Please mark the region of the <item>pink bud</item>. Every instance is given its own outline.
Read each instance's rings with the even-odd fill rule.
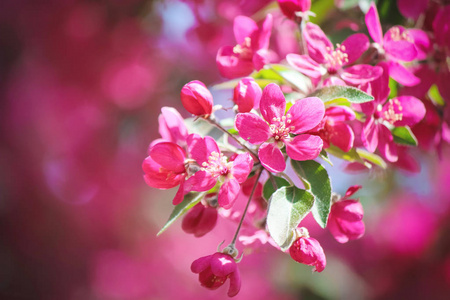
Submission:
[[[211,231],[215,226],[217,222],[218,213],[216,208],[209,207],[205,207],[202,203],[199,203],[191,209],[186,215],[183,219],[182,224],[182,229],[187,233],[192,233],[196,237],[200,237]]]
[[[350,199],[345,199],[340,201],[336,202],[332,205],[328,221],[328,227],[330,231],[337,241],[341,243],[345,243],[350,240],[354,240],[359,238],[364,235],[365,230],[365,226],[362,220],[363,216],[363,209],[361,204],[359,201]]]
[[[298,17],[295,14],[295,12],[302,12],[309,11],[311,7],[311,0],[277,0],[281,10],[286,17],[290,19],[294,20]]]
[[[215,254],[199,258],[192,263],[191,270],[194,273],[199,274],[199,281],[203,287],[213,290],[218,288],[223,285],[228,278],[230,279],[230,286],[228,290],[228,296],[233,297],[239,293],[241,285],[240,274],[235,261],[232,256],[218,252]]]
[[[203,116],[208,117],[212,112],[213,102],[213,98],[210,92],[202,82],[196,80],[190,82],[183,86],[180,95],[182,103],[186,110],[194,115],[199,116]]]
[[[238,83],[234,90],[234,94],[233,101],[238,105],[238,111],[242,113],[249,112],[254,108],[259,107],[259,104],[262,93],[262,90],[259,85],[255,82],[253,78],[242,78]]]
[[[320,244],[316,239],[312,238],[305,237],[301,237],[292,244],[289,250],[290,256],[296,261],[303,264],[314,266],[313,271],[322,272],[326,265],[326,258],[323,250]]]

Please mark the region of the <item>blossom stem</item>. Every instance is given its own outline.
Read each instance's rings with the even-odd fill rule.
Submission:
[[[260,177],[262,173],[263,168],[261,167],[257,175],[254,186],[253,187],[248,200],[237,229],[232,241],[230,245],[234,246],[239,233],[241,227],[245,217],[252,198],[257,186]]]
[[[234,140],[248,152],[252,155],[257,164],[259,161],[258,155],[253,151],[246,146],[233,135],[224,128],[217,122],[216,121],[211,119],[211,118],[204,119],[211,124],[216,127],[220,130],[225,133]]]

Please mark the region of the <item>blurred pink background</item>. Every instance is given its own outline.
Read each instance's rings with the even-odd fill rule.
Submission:
[[[160,191],[144,185],[141,166],[149,143],[158,136],[157,117],[162,106],[175,106],[187,118],[179,100],[179,91],[184,84],[197,78],[209,85],[222,80],[214,64],[218,47],[234,43],[231,24],[234,16],[241,14],[251,16],[271,1],[207,1],[197,0],[175,1],[112,0],[108,1],[58,0],[2,0],[0,12],[0,93],[1,100],[0,193],[0,299],[226,299],[227,286],[213,292],[200,287],[197,276],[190,272],[190,263],[199,257],[213,253],[219,243],[232,238],[236,224],[222,219],[214,231],[199,239],[183,233],[179,221],[160,236],[155,236],[170,215],[173,191]],[[351,185],[370,181],[359,195],[364,206],[367,232],[363,239],[343,245],[336,243],[328,232],[320,229],[308,219],[304,223],[322,244],[328,259],[327,269],[322,274],[311,274],[311,268],[293,262],[289,257],[266,245],[256,249],[239,264],[242,278],[242,289],[236,299],[422,299],[426,297],[445,300],[450,293],[450,219],[449,202],[450,162],[448,149],[444,149],[443,161],[438,161],[434,154],[421,156],[422,173],[413,178],[392,172],[382,177],[347,176],[332,183],[336,191],[342,193]],[[297,47],[282,29],[274,32],[272,47],[282,57]],[[279,28],[292,26],[278,18]]]

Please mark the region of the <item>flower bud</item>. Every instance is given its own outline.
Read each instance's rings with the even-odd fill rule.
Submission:
[[[298,12],[302,12],[309,11],[311,7],[311,0],[277,0],[281,10],[286,17],[294,21],[297,17],[295,13]]]
[[[199,274],[199,281],[203,287],[213,290],[218,288],[223,285],[228,278],[230,279],[230,286],[228,290],[228,296],[233,297],[239,293],[241,285],[240,274],[235,261],[231,255],[218,252],[215,254],[199,258],[192,263],[191,270],[194,273]]]
[[[242,78],[238,83],[234,90],[234,94],[233,101],[238,105],[238,111],[242,113],[249,112],[254,108],[259,107],[259,104],[262,93],[260,86],[255,82],[253,78]]]
[[[213,98],[210,92],[202,82],[196,80],[190,82],[183,86],[180,95],[182,103],[186,110],[194,115],[199,116],[207,116],[211,115],[213,106]]]
[[[351,240],[357,239],[364,235],[365,230],[365,226],[362,220],[363,216],[363,209],[361,204],[359,201],[350,199],[344,199],[336,202],[332,205],[329,217],[327,226],[332,234],[339,243],[345,243]]]
[[[187,233],[192,233],[196,237],[200,237],[211,231],[215,226],[217,222],[218,213],[216,208],[209,207],[205,207],[202,203],[199,203],[191,209],[184,217],[182,223],[182,229]]]
[[[296,261],[303,264],[314,266],[313,271],[322,272],[326,265],[326,258],[323,250],[320,244],[316,239],[302,236],[293,243],[289,250],[290,256]]]

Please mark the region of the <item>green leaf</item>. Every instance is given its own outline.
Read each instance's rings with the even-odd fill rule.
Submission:
[[[328,163],[332,166],[333,166],[333,164],[330,159],[329,160],[328,154],[323,148],[319,155],[319,157]]]
[[[351,103],[348,99],[342,98],[338,98],[331,100],[324,103],[327,108],[333,106],[342,106],[351,107]]]
[[[387,165],[385,161],[379,156],[375,154],[359,148],[357,148],[356,151],[360,157],[384,169],[388,168],[387,167]]]
[[[445,102],[440,93],[438,88],[436,84],[433,84],[430,88],[428,92],[428,95],[430,99],[431,99],[433,103],[440,106],[444,106],[445,104]]]
[[[298,188],[294,186],[285,187],[279,189],[272,195],[268,209],[267,220],[267,228],[272,238],[280,247],[283,252],[288,249],[294,241],[294,232],[301,221],[310,211],[313,206],[314,200],[314,196],[307,191]]]
[[[207,192],[198,193],[196,192],[191,192],[185,195],[183,200],[180,204],[176,205],[171,214],[168,220],[161,230],[157,233],[157,237],[158,236],[162,233],[173,223],[180,217],[199,202],[205,196]]]
[[[314,93],[309,96],[319,97],[325,103],[332,100],[340,98],[344,98],[353,103],[361,103],[368,102],[374,100],[372,96],[356,88],[347,86],[328,86],[314,92]]]
[[[284,186],[290,186],[291,184],[285,179],[281,177],[275,176],[273,176],[274,180],[276,184],[276,187],[273,186],[272,181],[270,178],[267,180],[263,187],[263,195],[266,200],[270,199],[270,198],[275,191],[279,188],[283,187]]]
[[[390,78],[389,79],[389,83],[390,93],[388,97],[390,99],[397,97],[398,88],[398,84],[394,79]]]
[[[417,146],[418,144],[417,138],[415,136],[412,132],[408,125],[404,127],[394,127],[391,131],[392,134],[396,143],[401,144],[412,146]]]
[[[325,168],[320,164],[313,160],[303,161],[299,161],[291,160],[291,165],[298,176],[309,182],[311,189],[311,193],[315,196],[315,200],[312,212],[316,222],[323,228],[327,227],[326,226],[331,206],[331,197],[332,193],[331,186],[331,181]]]

